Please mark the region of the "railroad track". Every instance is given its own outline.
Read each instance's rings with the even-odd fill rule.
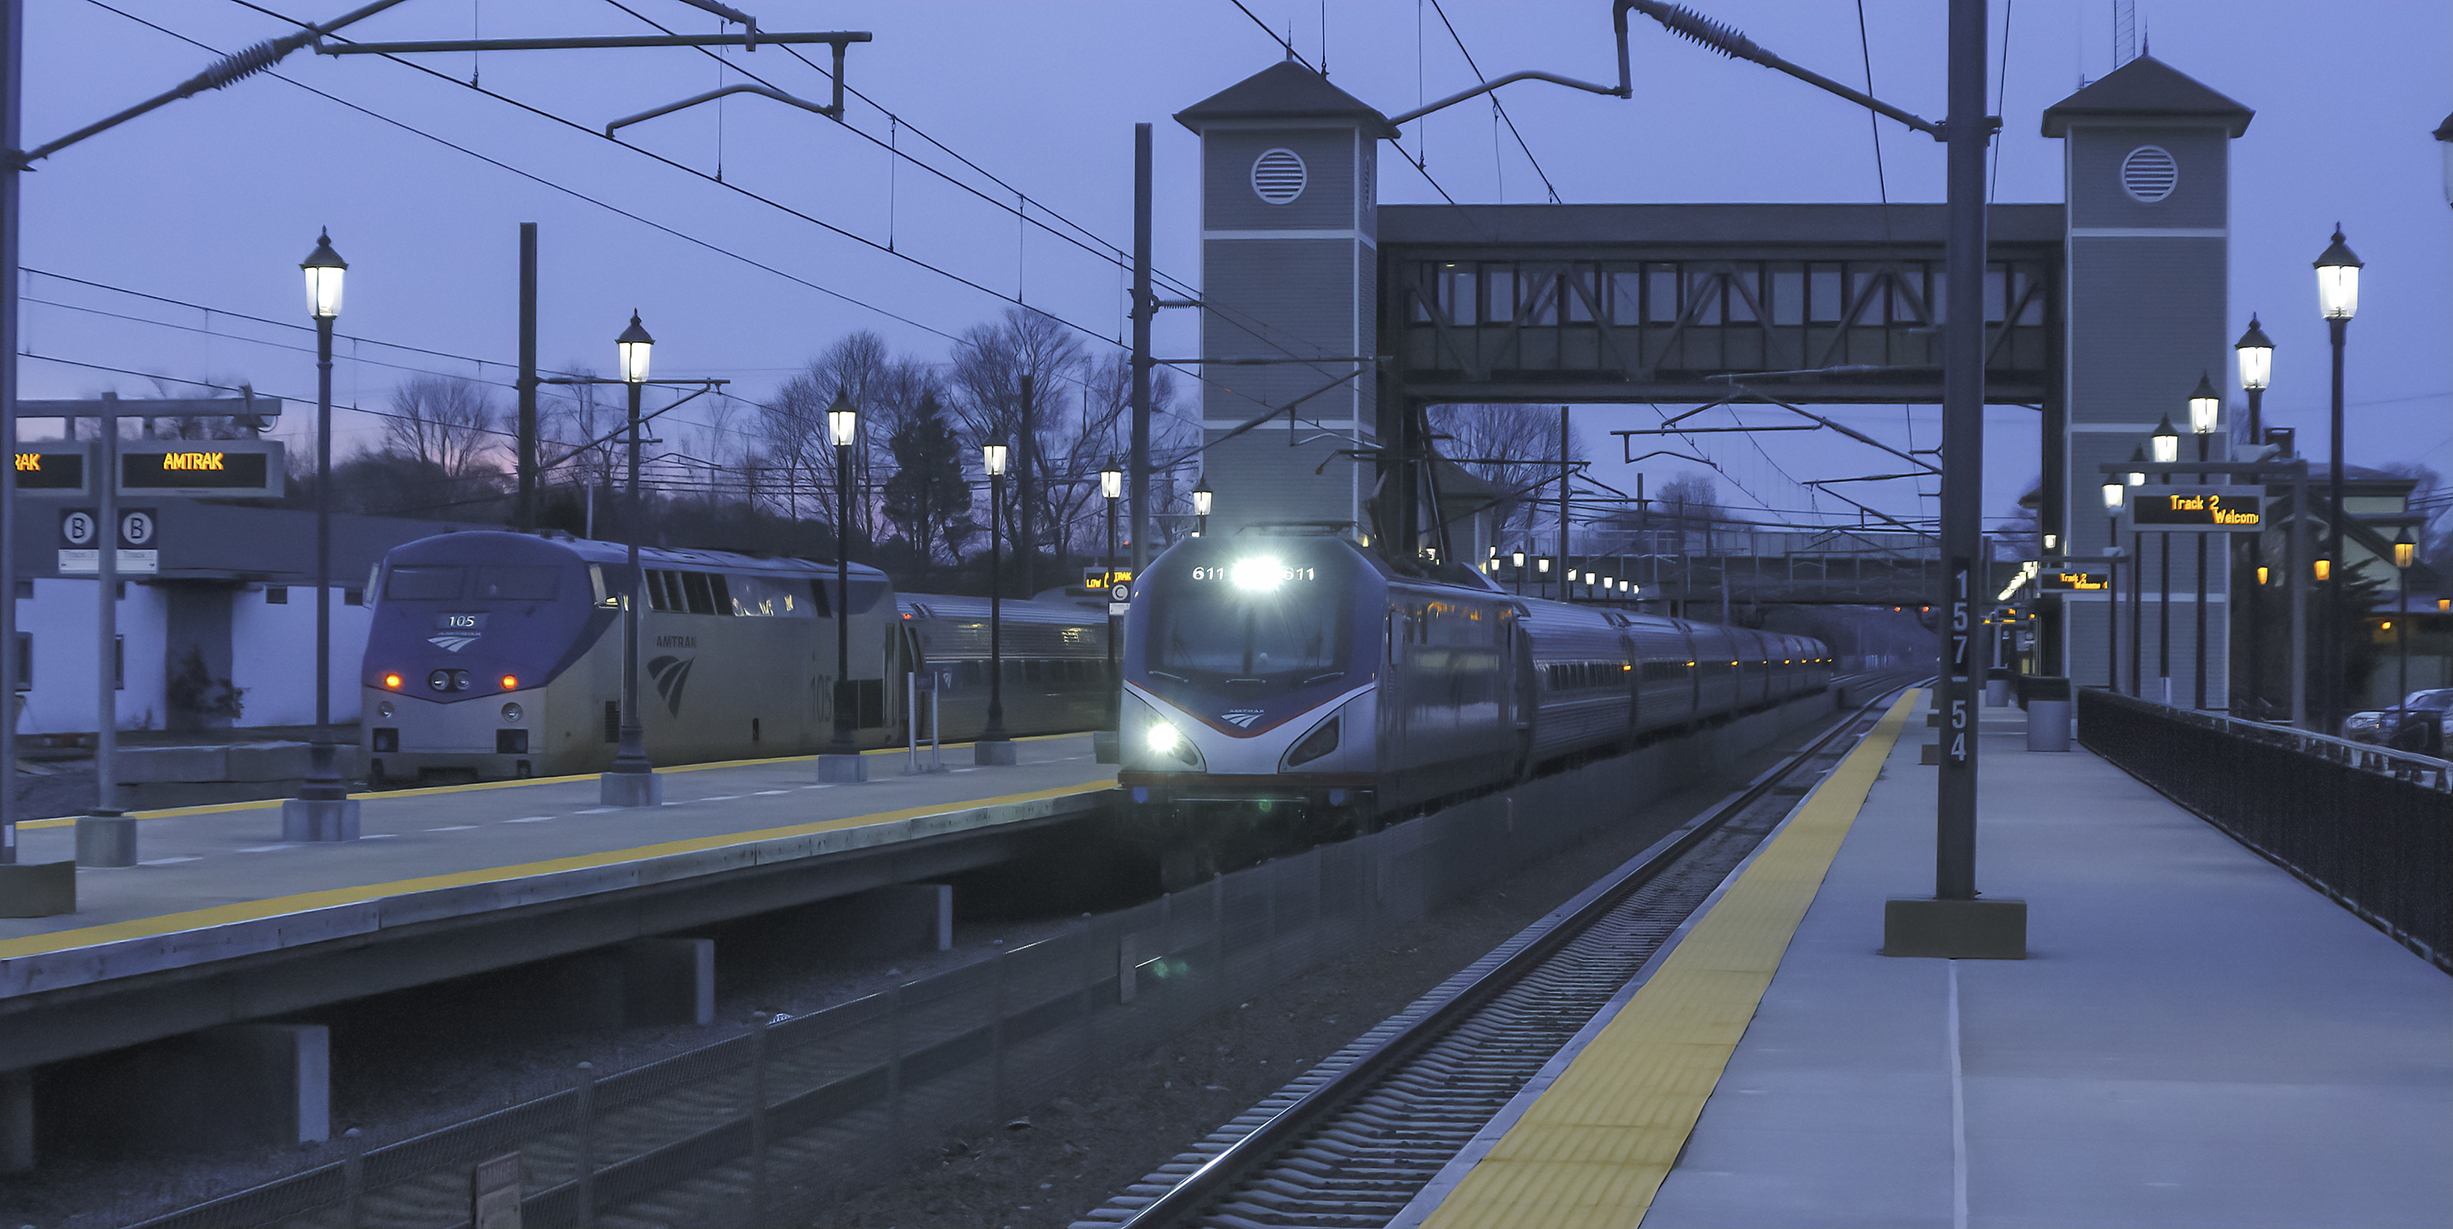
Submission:
[[[1793,806],[1874,725],[1883,702],[1909,684],[1903,679],[1805,747],[1274,1094],[1075,1223],[1075,1229],[1157,1229],[1161,1226],[1317,1226],[1347,1229],[1388,1224],[1574,1036],[1594,1019]]]

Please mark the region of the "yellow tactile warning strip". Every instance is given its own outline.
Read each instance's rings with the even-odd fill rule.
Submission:
[[[1741,1038],[1842,842],[1922,691],[1911,690],[1895,703],[1865,740],[1840,764],[1625,1005],[1427,1219],[1425,1229],[1600,1229],[1631,1229],[1641,1222]]]
[[[752,831],[735,832],[533,862],[261,899],[76,929],[35,934],[0,941],[0,959],[10,959],[286,915],[412,893],[533,877],[856,827],[896,822],[949,812],[1032,802],[1115,788],[1112,781],[1098,780],[1026,793],[925,806]]]
[[[536,777],[353,793],[351,799],[370,800],[525,787],[596,779],[601,774],[589,773],[540,778]],[[188,817],[280,807],[287,799],[273,798],[127,812],[128,817],[142,819]],[[820,757],[816,754],[704,762],[654,768],[657,774],[675,774],[729,768],[813,763]],[[71,826],[77,821],[74,816],[23,821],[18,825],[21,831]],[[906,755],[906,747],[868,748],[860,753],[867,756]],[[1079,736],[1073,733],[1016,737],[1010,741],[1021,743]],[[941,749],[948,750],[974,745],[970,743],[946,743]]]

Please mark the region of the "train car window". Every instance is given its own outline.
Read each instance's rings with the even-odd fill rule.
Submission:
[[[814,618],[816,610],[810,591],[799,583],[781,581],[761,576],[739,575],[720,578],[725,581],[732,615],[748,617]]]
[[[687,612],[695,614],[715,614],[714,599],[707,574],[695,572],[680,573]]]
[[[737,613],[734,607],[727,576],[723,574],[708,574],[708,581],[712,597],[712,613],[729,616]]]
[[[456,600],[461,597],[466,577],[466,568],[455,565],[396,565],[390,569],[385,581],[383,596],[385,600]]]
[[[474,597],[481,599],[511,601],[551,601],[558,597],[562,568],[548,565],[500,565],[474,568]]]
[[[832,617],[825,584],[822,579],[814,578],[807,581],[813,617],[822,618]]]
[[[650,609],[654,611],[670,611],[675,607],[669,598],[666,587],[667,574],[661,570],[643,570],[644,588]]]

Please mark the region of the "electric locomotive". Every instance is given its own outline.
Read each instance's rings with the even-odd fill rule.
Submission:
[[[603,771],[616,753],[621,721],[622,609],[634,597],[640,601],[640,716],[646,752],[658,764],[817,753],[833,734],[837,619],[846,621],[855,738],[866,748],[897,743],[906,731],[906,676],[926,671],[941,697],[938,732],[950,742],[975,737],[985,716],[986,601],[894,594],[889,577],[855,564],[839,588],[834,564],[706,551],[642,548],[636,578],[619,543],[502,532],[468,532],[434,536],[395,548],[370,580],[373,615],[363,667],[362,723],[371,784],[560,775]],[[1014,734],[1090,729],[1099,720],[1106,648],[1103,616],[1078,608],[1008,601],[1004,621],[1027,628],[1007,655],[1006,724]]]
[[[1818,641],[1508,595],[1468,568],[1401,565],[1337,536],[1249,533],[1230,539],[1192,539],[1167,551],[1145,572],[1126,622],[1119,781],[1131,798],[1127,833],[1163,849],[1252,828],[1295,831],[1321,838],[1372,826],[1438,802],[1486,791],[1550,766],[1632,745],[1643,737],[1767,705],[1828,686],[1833,662]]]

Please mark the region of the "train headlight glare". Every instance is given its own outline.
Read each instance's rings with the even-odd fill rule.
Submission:
[[[388,689],[397,690],[402,686],[403,682],[402,676],[397,673],[387,673],[383,678],[383,685]]]
[[[524,710],[520,704],[513,702],[502,705],[501,714],[504,721],[515,723],[521,721],[524,716]]]
[[[500,682],[502,689],[508,691],[517,689],[519,681],[516,675],[506,674],[500,677]]]
[[[1174,726],[1163,721],[1152,723],[1147,732],[1146,740],[1150,750],[1157,754],[1166,755],[1173,754],[1182,740],[1181,734]]]
[[[1242,559],[1233,564],[1230,571],[1231,582],[1237,589],[1252,592],[1275,591],[1284,581],[1284,568],[1278,560],[1271,557],[1256,556]]]

